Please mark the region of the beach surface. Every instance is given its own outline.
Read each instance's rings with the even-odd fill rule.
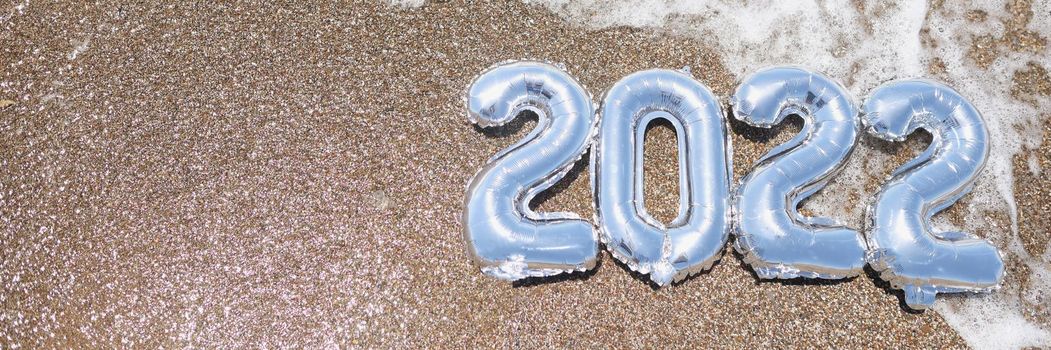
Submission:
[[[261,2],[146,4],[0,1],[0,204],[0,348],[301,348],[653,348],[962,348],[979,343],[961,337],[959,324],[986,322],[957,312],[977,297],[939,296],[940,309],[914,313],[903,306],[901,294],[870,274],[839,282],[759,280],[730,248],[712,270],[659,289],[603,252],[594,271],[512,283],[487,277],[469,262],[460,222],[466,183],[492,155],[522,139],[536,123],[528,118],[491,130],[470,125],[465,115],[464,88],[485,68],[510,59],[537,59],[561,64],[598,99],[618,79],[641,69],[690,67],[692,74],[725,101],[742,75],[729,65],[717,43],[665,29],[617,25],[587,27],[540,4],[439,2],[403,5],[380,2]],[[935,221],[970,229],[1005,249],[1009,275],[1001,292],[1007,311],[1017,313],[1030,345],[1049,346],[1051,294],[1034,269],[1049,267],[1048,229],[1051,225],[1051,118],[1042,116],[1018,127],[1038,136],[1002,159],[1013,176],[1013,206],[968,195]],[[844,173],[851,175],[819,192],[802,210],[860,227],[862,209],[891,170],[923,151],[931,137],[918,134],[899,144],[863,136]],[[646,135],[646,207],[657,218],[668,222],[677,212],[678,173],[674,129],[659,124]],[[1020,40],[1035,40],[1037,59],[1011,73],[1013,104],[1045,106],[1049,97],[1046,37],[1007,34],[969,58],[979,65],[985,54],[1002,55]],[[764,152],[796,135],[801,122],[794,120],[766,131],[730,120],[736,182]],[[566,178],[533,202],[538,211],[569,211],[589,219],[593,213],[586,156]],[[995,176],[984,176],[975,191],[997,187]],[[929,64],[929,76],[944,77],[945,65]],[[1007,248],[1019,243],[1026,256]],[[851,76],[832,76],[851,85]]]

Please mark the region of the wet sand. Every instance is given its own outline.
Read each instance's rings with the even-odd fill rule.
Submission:
[[[476,128],[466,120],[462,92],[472,77],[497,61],[530,57],[562,63],[597,97],[619,78],[641,69],[686,67],[724,99],[736,83],[712,50],[699,42],[632,28],[587,31],[568,24],[541,8],[514,3],[486,6],[448,1],[410,10],[373,3],[271,5],[258,3],[131,6],[32,3],[0,20],[0,99],[14,102],[0,111],[0,347],[349,347],[657,347],[901,347],[958,348],[966,346],[937,313],[904,310],[900,295],[868,275],[837,283],[801,281],[760,282],[730,249],[711,271],[659,290],[604,253],[598,268],[587,273],[510,283],[482,276],[468,261],[459,221],[466,182],[490,156],[524,136],[534,123],[526,120],[493,131]],[[647,135],[647,207],[660,219],[675,216],[678,190],[673,130],[658,125]],[[735,176],[743,176],[762,153],[792,137],[799,123],[764,131],[732,122]],[[593,214],[585,158],[567,178],[535,203],[539,210]],[[1039,189],[1033,196],[1018,196],[1020,215],[1049,218],[1047,177],[1018,175],[1019,187]],[[900,146],[863,139],[872,156],[904,160],[922,151],[926,142],[919,136]],[[837,190],[838,182],[819,195],[859,201]],[[1025,235],[1039,241],[1039,226],[1022,226]],[[1015,161],[1018,172],[1029,174],[1025,159]]]

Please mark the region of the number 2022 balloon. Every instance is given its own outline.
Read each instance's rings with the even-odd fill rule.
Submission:
[[[529,208],[529,202],[538,193],[551,186],[564,176],[589,146],[596,119],[591,98],[576,80],[556,67],[540,62],[519,62],[499,65],[484,72],[469,87],[467,102],[470,120],[483,127],[504,125],[526,110],[535,112],[539,117],[537,125],[531,133],[521,141],[495,155],[474,177],[467,188],[466,210],[463,215],[464,233],[473,259],[486,275],[513,280],[589,269],[595,265],[598,251],[598,241],[592,225],[571,213],[536,213]]]
[[[731,101],[734,117],[753,126],[768,127],[779,123],[789,115],[800,115],[805,121],[802,131],[792,140],[773,149],[759,160],[753,171],[740,182],[734,201],[734,231],[737,236],[736,247],[760,278],[778,278],[787,279],[800,277],[835,279],[859,275],[865,263],[865,241],[858,231],[844,227],[830,219],[803,217],[796,209],[800,202],[825,186],[840,169],[853,151],[860,126],[857,107],[846,90],[836,82],[822,75],[794,67],[778,67],[757,72],[744,80],[734,93]]]
[[[596,206],[596,217],[604,243],[613,256],[635,271],[649,275],[651,280],[660,286],[680,280],[691,274],[712,267],[727,239],[730,225],[728,203],[731,162],[726,126],[720,103],[706,87],[684,72],[667,70],[648,70],[627,76],[613,85],[603,100],[598,140],[592,153],[592,175]],[[643,153],[645,127],[656,118],[666,119],[675,127],[679,146],[680,203],[677,217],[668,225],[662,224],[646,212],[643,195]]]
[[[682,71],[652,70],[636,73],[617,82],[604,97],[599,124],[589,94],[569,75],[548,63],[509,62],[484,71],[468,88],[469,119],[483,127],[503,125],[529,109],[540,116],[536,128],[521,141],[492,157],[468,184],[463,233],[474,261],[487,275],[510,280],[590,269],[596,263],[599,233],[588,222],[571,213],[535,213],[527,206],[531,198],[560,180],[591,144],[592,135],[598,130],[591,167],[597,224],[603,240],[613,256],[661,286],[710,267],[717,260],[730,228],[738,237],[735,246],[761,278],[840,278],[857,275],[866,262],[894,287],[905,291],[907,304],[914,308],[930,307],[936,293],[995,290],[1004,277],[1004,264],[999,251],[988,242],[962,233],[930,233],[928,219],[967,193],[988,156],[988,132],[975,108],[951,88],[923,80],[908,80],[879,87],[866,101],[860,114],[846,89],[824,76],[801,68],[783,67],[760,71],[745,79],[732,98],[733,116],[753,126],[769,127],[796,113],[807,122],[797,137],[765,154],[730,196],[731,147],[720,105],[708,89]],[[896,170],[867,210],[868,248],[860,233],[824,218],[804,218],[795,210],[799,202],[824,187],[852,153],[859,130],[859,113],[870,133],[887,140],[901,140],[920,127],[933,133],[935,140],[924,154]],[[645,212],[641,169],[645,126],[657,117],[669,120],[676,129],[680,153],[680,205],[678,217],[666,226]]]
[[[908,307],[919,309],[931,307],[938,292],[990,291],[996,288],[1004,277],[1004,263],[998,250],[989,242],[961,232],[931,232],[929,218],[950,205],[969,192],[989,153],[988,132],[978,111],[954,90],[938,83],[925,80],[905,80],[878,87],[863,105],[864,121],[870,133],[886,140],[900,141],[917,129],[923,128],[933,135],[933,142],[922,155],[895,170],[879,192],[868,211],[869,239],[869,265],[895,288],[904,290]]]

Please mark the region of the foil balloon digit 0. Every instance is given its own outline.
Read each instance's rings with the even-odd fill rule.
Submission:
[[[775,148],[761,158],[753,169],[739,184],[733,201],[735,246],[760,278],[794,278],[798,277],[835,279],[859,275],[864,268],[866,244],[859,231],[842,226],[831,219],[804,217],[796,209],[800,202],[825,186],[841,168],[854,149],[859,131],[858,110],[849,93],[838,83],[820,74],[796,67],[778,67],[760,71],[745,79],[733,94],[731,102],[735,118],[753,126],[771,127],[790,115],[800,115],[804,120],[803,130],[790,141]]]
[[[912,308],[923,309],[932,306],[936,293],[970,291],[990,291],[996,288],[1004,277],[1004,265],[1000,252],[989,242],[961,232],[931,232],[929,218],[952,204],[969,191],[976,177],[983,167],[989,151],[988,132],[978,111],[964,98],[949,87],[927,80],[905,80],[878,87],[865,102],[863,108],[864,122],[870,133],[882,139],[900,141],[917,129],[925,129],[933,135],[933,140],[926,152],[895,170],[878,193],[868,212],[869,240],[869,265],[895,288],[904,290],[906,303]]]
[[[728,199],[731,158],[726,125],[720,105],[709,89],[684,72],[668,70],[648,70],[625,77],[613,85],[604,98],[596,150],[592,150],[592,186],[595,194],[597,222],[604,242],[613,255],[634,270],[648,275],[657,285],[665,285],[711,267],[718,258],[729,234]],[[647,213],[644,207],[642,165],[645,127],[656,118],[666,119],[675,127],[679,146],[680,182],[680,204],[677,218],[666,226]]]
[[[503,125],[528,109],[539,116],[536,128],[521,141],[497,154],[479,171],[468,185],[465,211],[463,215],[464,233],[472,258],[485,274],[499,278],[513,280],[589,269],[595,265],[598,251],[597,236],[591,224],[572,213],[537,213],[529,208],[529,202],[538,193],[548,188],[564,176],[589,146],[596,120],[590,95],[575,79],[558,68],[544,63],[523,61],[506,63],[485,71],[472,82],[467,93],[468,116],[471,121],[483,127]]]

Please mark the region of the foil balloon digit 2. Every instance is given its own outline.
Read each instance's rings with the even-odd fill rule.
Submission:
[[[728,198],[731,161],[730,148],[724,116],[719,103],[709,89],[684,72],[668,70],[648,70],[629,75],[613,85],[604,98],[596,150],[592,151],[592,175],[596,206],[596,214],[602,239],[613,256],[635,271],[646,274],[658,285],[665,285],[711,267],[718,258],[729,234]],[[666,119],[675,127],[679,146],[680,182],[680,204],[677,218],[666,226],[645,212],[643,193],[643,150],[645,127],[656,118]]]
[[[505,63],[485,71],[472,82],[467,93],[468,118],[483,127],[504,125],[528,110],[540,116],[535,129],[519,142],[495,155],[474,177],[468,186],[465,211],[462,218],[464,234],[473,260],[486,275],[512,280],[590,269],[595,265],[598,251],[598,240],[592,224],[571,213],[537,213],[529,208],[529,202],[538,193],[550,187],[564,176],[589,147],[596,120],[590,95],[575,79],[558,68],[545,63],[524,61]]]
[[[777,67],[757,72],[744,80],[734,93],[731,101],[734,117],[750,125],[767,128],[777,124],[791,114],[804,118],[803,130],[790,141],[771,150],[758,161],[753,169],[738,185],[733,202],[735,247],[760,278],[813,278],[836,279],[859,275],[863,268],[866,245],[861,233],[827,218],[805,217],[796,210],[800,202],[825,186],[841,168],[853,151],[860,128],[857,106],[847,91],[836,82],[820,74],[796,67]]]
[[[863,105],[864,122],[870,133],[882,139],[900,141],[917,129],[925,129],[933,135],[933,140],[926,152],[895,170],[876,196],[868,211],[869,265],[895,288],[904,290],[906,304],[911,308],[924,309],[933,305],[937,292],[990,291],[996,288],[1004,277],[1004,265],[1000,252],[989,242],[961,232],[931,232],[929,220],[936,213],[951,205],[968,192],[983,167],[989,152],[988,133],[980,113],[963,97],[949,87],[928,80],[907,80],[887,84],[876,89]]]

